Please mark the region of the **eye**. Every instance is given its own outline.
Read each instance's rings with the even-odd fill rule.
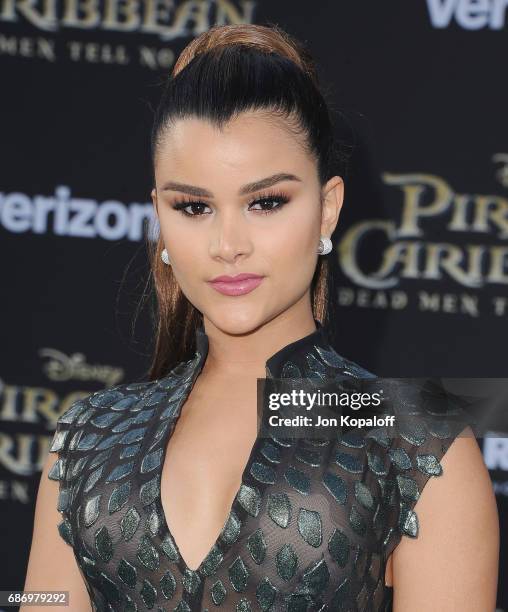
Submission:
[[[270,214],[279,210],[291,199],[285,193],[275,193],[261,196],[249,204],[249,209],[264,214]],[[172,205],[172,209],[179,211],[186,216],[191,217],[197,217],[209,214],[211,213],[203,210],[210,207],[205,202],[188,200],[183,200],[177,202]],[[262,208],[252,208],[259,205]]]
[[[289,197],[284,194],[280,193],[278,194],[274,194],[263,196],[255,200],[250,206],[254,206],[260,204],[261,206],[271,206],[271,207],[267,209],[265,208],[258,209],[250,208],[253,210],[259,210],[263,214],[269,214],[273,212],[276,212],[282,208],[285,204],[289,202]],[[276,204],[274,207],[272,204]]]
[[[203,207],[209,207],[204,202],[196,201],[181,201],[173,204],[173,209],[180,211],[185,215],[190,217],[194,217],[201,216],[204,214],[210,214],[202,212]],[[185,209],[190,209],[194,211],[197,209],[197,212],[189,212],[189,211]]]

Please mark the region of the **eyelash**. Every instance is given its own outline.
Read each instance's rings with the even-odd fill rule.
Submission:
[[[279,211],[284,205],[288,203],[290,198],[284,193],[279,193],[267,194],[260,197],[250,203],[249,206],[256,204],[262,204],[267,202],[278,201],[279,205],[267,210],[257,210],[256,212],[263,214],[271,214]],[[198,217],[208,213],[203,213],[193,214],[186,211],[184,209],[192,205],[199,206],[209,206],[205,202],[190,200],[191,199],[176,201],[172,206],[173,209],[179,211],[186,216],[191,217]]]

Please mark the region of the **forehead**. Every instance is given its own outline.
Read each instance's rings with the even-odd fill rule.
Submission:
[[[192,173],[193,177],[198,172],[203,173],[232,172],[255,174],[286,169],[297,170],[302,174],[312,174],[315,162],[303,145],[303,136],[292,132],[289,125],[284,119],[260,113],[242,113],[225,124],[220,128],[207,120],[195,118],[179,119],[166,130],[157,154],[155,171],[161,175],[175,172]]]

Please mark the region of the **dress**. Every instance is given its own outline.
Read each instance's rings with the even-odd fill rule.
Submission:
[[[160,479],[167,445],[182,407],[204,363],[208,350],[208,338],[202,327],[196,330],[196,350],[194,357],[175,366],[169,374],[155,381],[119,385],[78,400],[59,418],[51,450],[60,456],[48,476],[60,484],[58,507],[63,519],[57,530],[72,548],[90,596],[92,610],[137,611],[189,611],[386,612],[392,609],[393,589],[384,584],[386,561],[401,538],[418,536],[418,518],[413,508],[427,481],[442,474],[441,458],[467,421],[452,429],[437,422],[435,427],[425,427],[419,422],[389,439],[381,426],[338,433],[335,440],[300,440],[293,442],[275,436],[257,437],[242,476],[242,482],[219,537],[197,570],[188,569],[165,521],[160,494]],[[330,344],[327,330],[316,320],[317,330],[277,351],[266,363],[267,378],[285,378],[293,374],[375,379],[373,374],[338,354]]]

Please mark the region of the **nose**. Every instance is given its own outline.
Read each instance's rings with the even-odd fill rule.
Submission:
[[[213,226],[211,231],[209,253],[212,258],[218,258],[226,262],[231,263],[235,262],[239,257],[247,255],[252,251],[252,244],[247,226],[247,222],[239,211],[230,210],[217,215],[214,220]]]

